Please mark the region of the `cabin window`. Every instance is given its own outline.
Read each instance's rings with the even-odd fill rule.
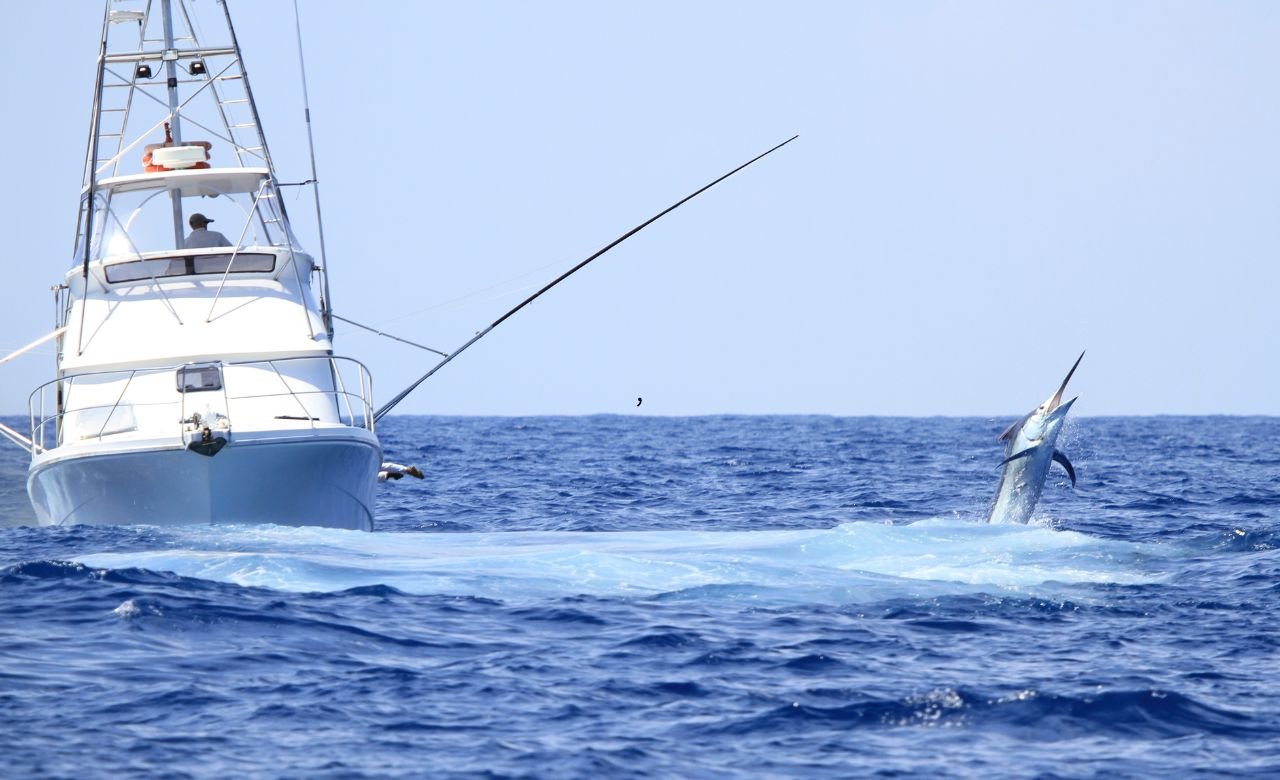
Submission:
[[[232,273],[245,273],[270,272],[274,270],[275,264],[275,254],[246,253],[235,255],[230,271]],[[195,274],[221,274],[227,271],[228,261],[232,259],[230,255],[220,254],[218,255],[201,255],[192,257]]]
[[[239,253],[234,256],[223,253],[173,257],[153,258],[107,265],[104,269],[108,283],[120,283],[189,275],[220,275],[227,272],[228,261],[231,263],[230,273],[269,273],[275,270],[276,255],[267,253]]]
[[[195,365],[193,366],[185,366],[177,369],[177,391],[183,393],[205,391],[221,390],[223,385],[220,365]]]

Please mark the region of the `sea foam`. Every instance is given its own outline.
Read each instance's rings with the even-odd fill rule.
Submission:
[[[1159,550],[1150,545],[1093,538],[1085,534],[1034,526],[989,525],[934,518],[909,524],[851,523],[828,529],[778,530],[738,532],[708,531],[441,533],[364,533],[308,528],[262,527],[196,527],[170,530],[169,549],[83,555],[77,559],[90,566],[106,568],[137,567],[203,579],[289,591],[334,591],[379,584],[416,594],[464,595],[516,600],[564,595],[725,597],[844,603],[906,596],[923,597],[987,591],[1049,597],[1071,583],[1142,584],[1160,579]]]

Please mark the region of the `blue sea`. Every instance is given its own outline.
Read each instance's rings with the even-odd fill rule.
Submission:
[[[25,456],[14,447],[0,453],[0,773],[9,778],[589,778],[1003,777],[1016,778],[1280,777],[1280,419],[1232,417],[1079,418],[1071,420],[1060,443],[1078,470],[1076,490],[1055,470],[1031,525],[985,525],[1003,454],[996,437],[1010,419],[747,416],[676,418],[593,416],[513,418],[389,417],[380,430],[389,459],[421,465],[428,478],[380,484],[376,532],[248,526],[34,528],[24,492]]]

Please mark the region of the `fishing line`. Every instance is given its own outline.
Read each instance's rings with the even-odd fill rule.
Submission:
[[[425,313],[459,308],[456,304],[474,300],[478,303],[486,302],[532,290],[537,288],[537,283],[521,285],[504,289],[506,285],[550,268],[557,267],[558,263],[552,262],[521,273],[498,282],[426,307],[409,311],[383,321],[386,322],[395,322]],[[498,289],[495,294],[481,299],[477,297],[481,295]]]
[[[371,326],[349,320],[334,314],[334,319],[343,321],[364,330],[408,344],[442,356],[447,356],[447,353],[390,334]],[[534,289],[538,285],[525,285],[521,287],[503,291],[497,294],[474,301],[478,303],[484,303],[495,300],[508,299],[512,296]],[[455,310],[461,308],[460,302],[474,296],[466,296],[418,311],[419,314],[428,311]],[[397,317],[385,319],[379,322],[396,322],[406,319],[408,315],[402,315]],[[345,336],[355,331],[338,331],[334,334]]]
[[[374,328],[348,319],[335,314],[332,314],[333,319],[347,323],[356,327],[373,333],[377,335],[389,338],[441,356],[447,356],[448,353],[387,333]]]
[[[373,420],[378,421],[403,400],[415,389],[456,357],[530,303],[590,263],[659,219],[700,194],[798,138],[797,134],[726,173],[676,202],[628,231],[556,278],[504,314],[487,327],[477,333],[470,339],[434,366],[425,374],[398,394],[390,401],[375,412]]]

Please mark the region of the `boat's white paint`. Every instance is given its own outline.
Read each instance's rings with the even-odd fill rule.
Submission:
[[[81,445],[71,453],[60,447],[35,456],[29,475],[28,489],[42,525],[95,524],[179,525],[197,523],[266,523],[371,530],[373,526],[373,493],[381,452],[377,439],[370,431],[342,426],[321,431],[287,430],[231,435],[229,443],[212,457],[191,452],[175,437],[165,444],[156,441],[108,442]]]
[[[313,263],[308,255],[257,246],[243,251],[277,254],[275,274],[229,275],[225,282],[220,275],[167,277],[117,284],[106,284],[102,266],[119,263],[111,259],[91,265],[90,281],[82,304],[73,307],[67,322],[67,347],[63,352],[62,369],[68,372],[99,371],[131,366],[152,366],[217,359],[232,360],[263,359],[298,355],[331,355],[332,347],[308,285],[299,285],[289,264],[299,263],[298,277],[309,279]],[[190,256],[227,254],[225,249],[148,254],[179,259]],[[86,290],[83,276],[74,271],[68,276],[72,295]]]

